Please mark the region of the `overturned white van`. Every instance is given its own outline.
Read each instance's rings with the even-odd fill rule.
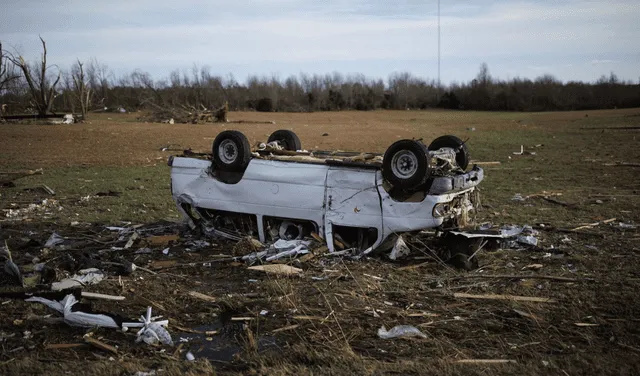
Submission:
[[[399,234],[427,229],[456,229],[470,225],[479,203],[477,186],[483,179],[483,170],[475,165],[468,172],[469,154],[466,144],[454,136],[442,136],[431,142],[428,148],[419,140],[401,140],[392,144],[384,154],[317,151],[304,151],[299,139],[292,131],[280,130],[273,133],[268,140],[252,149],[246,137],[238,131],[223,131],[214,140],[211,154],[187,152],[170,158],[172,194],[178,208],[190,225],[218,235],[234,238],[250,235],[265,243],[279,238],[294,239],[314,233],[325,239],[331,253],[338,247],[359,248],[363,253],[390,248]]]

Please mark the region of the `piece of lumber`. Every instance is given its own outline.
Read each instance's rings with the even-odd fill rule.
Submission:
[[[273,330],[272,333],[276,333],[284,331],[292,330],[297,328],[301,325],[299,324],[293,324],[295,325],[290,325]]]
[[[499,364],[514,363],[518,363],[514,360],[508,359],[460,359],[462,360],[457,360],[456,363],[465,364]]]
[[[590,228],[598,226],[602,224],[607,224],[615,221],[618,218],[612,218],[598,222],[592,223],[587,225],[581,226],[571,229],[571,231],[578,231],[578,230]]]
[[[82,343],[62,343],[58,344],[49,344],[45,346],[45,350],[66,349],[86,346],[86,344]]]
[[[99,349],[110,352],[114,354],[117,354],[118,350],[113,346],[107,344],[90,336],[91,335],[85,335],[84,337],[84,341],[88,344],[89,344]]]
[[[41,186],[43,190],[45,190],[48,194],[53,195],[55,195],[55,191],[51,188],[45,184],[42,184]]]
[[[103,300],[120,301],[125,300],[125,296],[118,296],[102,294],[82,291],[80,296],[90,299],[98,299]]]
[[[554,303],[557,301],[551,298],[522,296],[512,295],[488,294],[478,294],[458,293],[454,293],[454,297],[459,298],[477,299],[490,300],[503,300],[526,301],[531,302],[550,303]]]
[[[574,203],[569,203],[557,200],[549,197],[541,196],[542,199],[548,202],[552,203],[566,207],[573,207],[577,205]]]
[[[302,315],[299,315],[291,317],[296,320],[324,320],[324,318],[323,317],[315,316]]]
[[[304,270],[287,265],[279,264],[268,264],[266,265],[259,265],[246,268],[249,270],[262,271],[267,273],[285,275],[295,275],[300,273]]]
[[[217,301],[214,297],[204,294],[194,291],[189,291],[188,295],[197,299],[198,299],[209,302],[214,303]]]

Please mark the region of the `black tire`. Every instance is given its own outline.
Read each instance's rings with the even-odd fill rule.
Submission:
[[[433,151],[444,147],[451,148],[456,150],[456,162],[461,169],[464,170],[468,167],[470,159],[469,151],[465,143],[459,138],[455,136],[451,135],[445,135],[439,137],[432,141],[428,148],[428,149]]]
[[[212,148],[212,156],[214,167],[223,171],[236,172],[241,172],[245,170],[248,165],[251,158],[251,151],[249,142],[245,135],[238,131],[232,130],[227,130],[218,134],[213,143]]]
[[[293,131],[287,130],[277,130],[270,135],[267,142],[278,141],[279,145],[283,147],[285,150],[292,151],[302,150],[301,142],[297,135]]]
[[[383,158],[382,173],[385,180],[392,184],[394,188],[399,188],[405,190],[409,190],[417,188],[425,183],[429,175],[429,161],[427,147],[420,141],[404,139],[406,140],[400,140],[391,145],[386,151]]]

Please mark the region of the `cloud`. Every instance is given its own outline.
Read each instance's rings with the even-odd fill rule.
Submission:
[[[148,69],[190,66],[193,62],[215,66],[270,66],[303,67],[322,62],[329,72],[349,62],[358,63],[366,74],[379,62],[384,62],[393,72],[404,62],[413,61],[415,66],[433,63],[437,57],[437,25],[435,1],[403,0],[392,2],[380,0],[331,0],[320,2],[309,0],[245,0],[225,1],[185,0],[178,2],[151,0],[96,2],[66,0],[63,7],[55,2],[36,0],[9,6],[16,11],[0,14],[0,34],[4,42],[21,46],[30,59],[38,56],[38,33],[48,41],[50,59],[64,65],[71,64],[76,58],[87,59],[93,56],[111,66]],[[442,3],[442,57],[449,67],[471,62],[474,71],[482,61],[526,61],[519,66],[509,66],[508,70],[519,69],[523,74],[538,67],[559,69],[558,65],[577,63],[577,55],[584,61],[594,57],[611,56],[628,51],[640,51],[640,9],[634,0],[596,1],[499,1],[482,0],[472,3],[452,0]],[[546,63],[547,57],[562,63]]]

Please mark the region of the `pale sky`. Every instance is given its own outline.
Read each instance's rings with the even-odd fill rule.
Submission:
[[[0,0],[0,39],[6,48],[16,48],[31,60],[39,57],[39,34],[47,41],[50,62],[66,68],[78,58],[85,60],[95,57],[119,75],[138,69],[151,73],[155,79],[166,77],[174,69],[190,71],[193,64],[210,67],[211,72],[222,76],[232,73],[237,80],[243,81],[251,74],[285,77],[302,73],[362,73],[369,77],[386,79],[390,73],[406,71],[423,78],[437,79],[437,0],[246,0],[224,1],[187,0],[175,1],[153,0]],[[548,72],[563,81],[575,80],[592,81],[613,71],[621,78],[637,82],[640,77],[640,0],[554,1],[441,0],[442,59],[441,82],[467,81],[475,76],[482,62],[487,62],[492,75],[500,78],[527,77],[531,79]]]

